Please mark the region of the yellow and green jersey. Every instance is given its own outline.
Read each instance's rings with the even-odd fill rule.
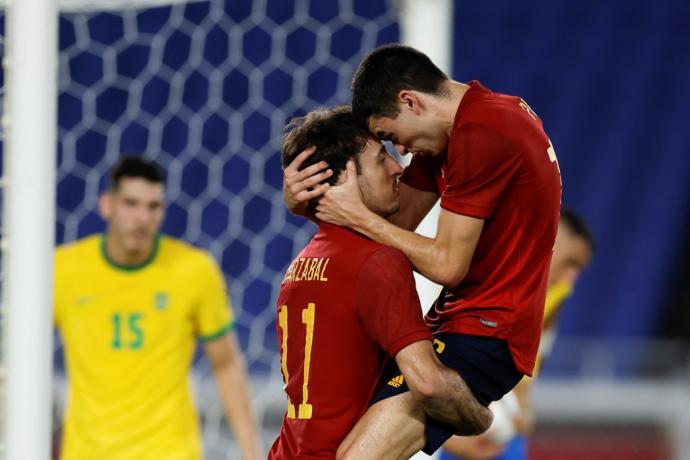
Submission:
[[[197,459],[201,457],[199,429],[188,375],[197,339],[212,340],[225,334],[234,324],[223,279],[217,265],[207,253],[169,237],[157,237],[154,251],[147,262],[135,267],[120,267],[106,257],[104,236],[95,235],[57,249],[55,260],[55,321],[63,340],[69,385],[61,459],[108,459]]]
[[[550,352],[556,339],[557,320],[558,314],[562,305],[573,292],[573,285],[568,282],[558,282],[551,286],[547,289],[544,312],[542,335],[533,375],[537,375],[541,369],[542,362]]]
[[[565,301],[573,293],[573,285],[568,282],[558,282],[547,289],[544,312],[544,320],[543,318],[544,328],[548,328],[555,322],[558,311],[559,312],[560,308]]]

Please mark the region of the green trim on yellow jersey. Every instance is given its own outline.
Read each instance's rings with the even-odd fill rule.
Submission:
[[[106,246],[106,234],[102,234],[100,244],[101,255],[108,265],[114,269],[126,272],[135,272],[145,268],[155,261],[159,251],[161,239],[161,235],[159,234],[155,236],[153,249],[150,256],[143,262],[139,264],[127,265],[120,264],[111,259],[107,253]]]
[[[200,337],[200,340],[205,343],[215,340],[234,330],[236,327],[235,321],[232,321],[226,325],[222,328],[216,332]]]

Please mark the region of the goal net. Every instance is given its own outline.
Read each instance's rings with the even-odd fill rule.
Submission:
[[[399,40],[397,11],[392,0],[287,1],[251,0],[169,1],[62,0],[59,24],[59,132],[57,210],[57,243],[68,242],[105,228],[97,213],[97,198],[107,172],[121,153],[143,153],[163,165],[168,173],[168,209],[163,231],[209,250],[219,262],[227,279],[238,324],[238,334],[252,380],[253,403],[267,448],[276,434],[285,407],[275,333],[275,300],[284,268],[314,233],[312,225],[287,213],[282,200],[282,176],[279,148],[283,127],[290,118],[319,106],[346,102],[350,100],[349,84],[353,71],[365,53],[380,44]],[[202,421],[206,459],[239,458],[217,399],[208,364],[201,356],[193,367]],[[65,385],[63,364],[59,343],[56,350],[56,436],[58,440]]]

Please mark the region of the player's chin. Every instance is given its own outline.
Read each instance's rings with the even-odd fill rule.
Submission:
[[[445,153],[447,149],[447,145],[437,144],[431,144],[424,147],[420,147],[417,151],[417,155],[427,157],[432,157],[440,155]]]
[[[385,214],[386,214],[386,218],[398,212],[400,208],[400,205],[399,200],[396,195],[396,198],[387,206]]]
[[[434,157],[442,154],[446,151],[437,149],[433,149],[425,150],[418,155],[422,156],[429,157]]]

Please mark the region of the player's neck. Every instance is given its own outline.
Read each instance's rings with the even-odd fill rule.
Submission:
[[[125,268],[130,267],[138,267],[143,265],[150,261],[155,250],[155,240],[152,240],[147,249],[140,251],[130,251],[126,250],[116,237],[106,233],[103,248],[105,256],[108,262],[119,267]]]
[[[466,84],[450,80],[445,85],[446,96],[442,99],[442,103],[437,105],[438,109],[437,116],[444,130],[449,137],[453,129],[458,108],[465,94],[470,87]]]

